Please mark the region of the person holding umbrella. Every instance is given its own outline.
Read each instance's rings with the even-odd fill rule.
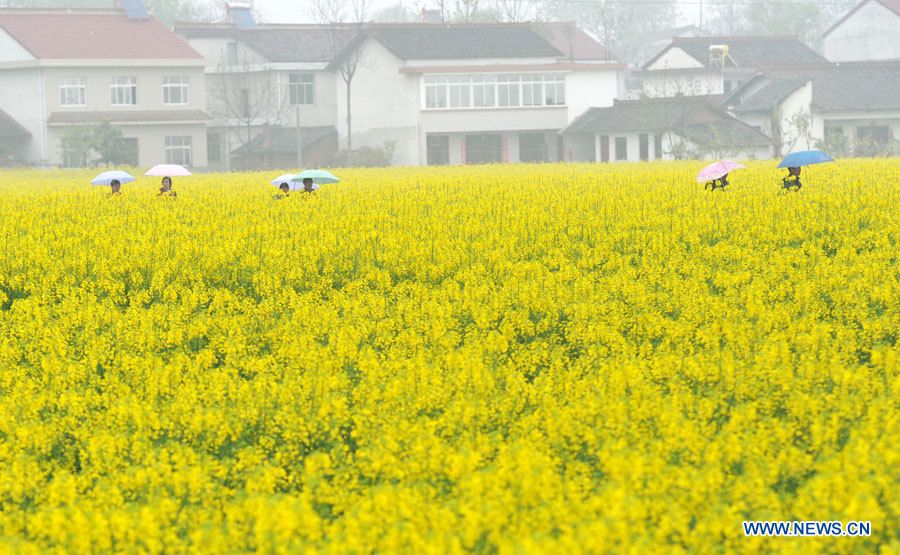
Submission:
[[[318,189],[320,184],[339,183],[339,179],[329,172],[322,170],[306,170],[297,175],[292,178],[292,183],[302,183],[303,187],[302,192],[311,193]]]
[[[783,178],[783,189],[789,191],[799,191],[802,187],[800,180],[802,166],[804,166],[835,161],[829,155],[820,150],[808,150],[791,153],[783,159],[777,168],[787,168],[789,173],[787,177]]]
[[[728,184],[727,178],[730,172],[737,169],[742,169],[746,167],[730,160],[722,160],[704,168],[697,176],[698,183],[705,183],[704,188],[714,191],[718,189],[723,191]]]
[[[170,164],[164,164],[155,166],[146,172],[146,176],[153,176],[162,177],[162,185],[157,196],[167,196],[173,198],[177,197],[177,193],[172,190],[172,176],[190,176],[192,173],[182,166]]]
[[[110,186],[110,191],[109,196],[121,195],[121,185],[124,183],[129,183],[135,181],[135,178],[128,173],[123,171],[108,171],[100,174],[91,181],[92,185]]]
[[[319,188],[314,183],[313,179],[309,177],[303,179],[303,187],[302,191],[306,193],[313,193]]]
[[[787,177],[783,178],[783,188],[789,191],[798,191],[802,188],[802,184],[800,180],[801,171],[801,167],[788,167],[789,173]]]
[[[172,179],[169,176],[163,177],[161,185],[159,192],[157,196],[168,196],[173,198],[177,197],[177,193],[172,190]]]

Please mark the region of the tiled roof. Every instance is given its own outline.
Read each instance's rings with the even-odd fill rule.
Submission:
[[[814,76],[813,87],[813,104],[822,111],[900,110],[900,63],[873,63],[851,64],[842,63],[837,67],[822,72]]]
[[[572,23],[545,22],[547,23],[537,23],[533,25],[536,32],[550,43],[563,54],[561,59],[576,61],[591,61],[615,59],[615,55]]]
[[[861,62],[836,64],[830,67],[809,69],[802,77],[788,76],[782,71],[769,72],[769,76],[773,81],[734,109],[738,112],[759,111],[769,111],[775,109],[793,91],[812,79],[812,103],[818,110],[827,112],[842,111],[891,111],[900,110],[900,62]]]
[[[2,110],[0,110],[0,138],[10,139],[30,136],[31,134],[28,130],[23,127],[14,119],[8,114]]]
[[[283,128],[279,127],[270,129],[267,134],[261,133],[248,142],[232,151],[236,155],[247,153],[285,154],[297,154],[297,133],[296,128]],[[304,148],[310,147],[330,135],[337,136],[335,128],[331,126],[316,126],[314,127],[304,127],[301,134]]]
[[[198,110],[165,110],[161,111],[90,111],[53,112],[48,116],[48,124],[53,125],[78,124],[104,122],[128,124],[126,123],[164,123],[205,122],[211,118],[205,113]]]
[[[778,106],[793,93],[810,81],[810,77],[793,77],[773,81],[749,98],[742,104],[736,107],[734,111],[741,112],[770,111]]]
[[[773,36],[765,37],[713,36],[711,37],[675,37],[669,47],[648,62],[644,67],[648,67],[666,51],[670,48],[680,48],[706,67],[709,63],[709,47],[715,45],[729,45],[729,55],[736,66],[748,68],[785,65],[820,64],[828,64],[827,60],[803,43],[797,37],[783,37]]]
[[[142,19],[130,19],[120,12],[90,11],[68,13],[51,11],[0,10],[0,26],[38,59],[193,59],[200,61],[202,57],[183,40],[154,18]]]
[[[516,24],[376,24],[369,27],[368,33],[400,59],[466,59],[489,58],[559,58],[564,54],[538,34],[530,25]]]
[[[614,106],[606,108],[592,108],[577,118],[563,133],[567,134],[590,133],[657,132],[672,131],[683,135],[700,144],[706,144],[715,140],[727,145],[738,146],[771,144],[771,139],[716,108],[723,98],[718,96],[689,96],[622,101],[615,101]]]
[[[240,41],[250,47],[271,62],[277,63],[318,62],[328,62],[349,43],[355,33],[355,30],[314,25],[260,25],[254,28],[244,29],[221,25],[199,25],[186,24],[176,26],[175,32],[189,39],[202,38],[225,38]]]

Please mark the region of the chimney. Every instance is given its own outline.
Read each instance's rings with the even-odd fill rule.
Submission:
[[[133,20],[148,19],[149,15],[145,6],[143,0],[119,0],[119,3],[125,12],[128,19]]]
[[[258,26],[252,13],[252,7],[249,3],[228,2],[225,4],[227,17],[237,28],[244,29],[251,29]]]

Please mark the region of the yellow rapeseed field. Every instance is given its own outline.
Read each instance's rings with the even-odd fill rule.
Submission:
[[[199,175],[174,180],[178,199],[156,198],[157,179],[141,178],[116,197],[88,184],[93,172],[0,172],[0,552],[149,552],[554,553],[899,552],[900,541],[900,449],[898,347],[900,324],[900,160],[843,161],[807,168],[800,193],[779,193],[783,171],[761,161],[731,175],[728,191],[709,193],[691,179],[703,164],[543,165],[342,171],[343,183],[275,201],[270,174]],[[740,523],[750,520],[871,520],[871,538],[747,538]]]

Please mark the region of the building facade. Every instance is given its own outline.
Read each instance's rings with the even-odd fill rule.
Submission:
[[[49,10],[0,10],[0,108],[30,134],[18,153],[23,161],[32,165],[57,166],[80,165],[85,161],[72,159],[72,148],[66,142],[73,129],[89,124],[106,123],[123,132],[122,163],[137,166],[172,163],[201,168],[206,167],[206,84],[201,56],[154,18],[145,14],[135,17],[118,10],[89,10],[74,12],[60,12]]]
[[[900,60],[900,0],[864,0],[830,28],[824,35],[824,56],[833,62]]]

